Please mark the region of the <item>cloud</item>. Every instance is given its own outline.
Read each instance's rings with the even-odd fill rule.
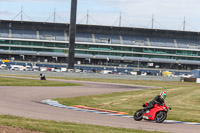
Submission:
[[[199,9],[200,1],[198,0],[145,0],[83,0],[85,1],[81,4],[92,3],[97,3],[99,8],[93,7],[89,7],[87,8],[92,9],[91,13],[95,8],[96,10],[94,16],[97,17],[102,16],[103,20],[107,22],[113,23],[113,18],[115,18],[119,17],[119,13],[122,12],[122,18],[127,21],[131,24],[138,26],[138,25],[142,26],[147,25],[150,23],[153,13],[155,18],[157,26],[164,28],[177,29],[175,28],[179,27],[183,22],[184,15],[186,17],[186,21],[191,25],[194,27],[198,27],[200,20],[196,17],[199,16],[200,8]]]
[[[1,0],[0,2],[56,2],[54,3],[60,2],[64,2],[69,1],[71,0],[8,0],[10,1],[6,0]]]
[[[77,22],[80,22],[86,15],[88,10],[91,17],[90,20],[91,24],[97,24],[92,18],[99,22],[100,24],[107,25],[113,25],[116,21],[116,26],[119,18],[120,12],[122,13],[122,25],[138,27],[144,27],[151,23],[152,15],[154,15],[155,21],[156,26],[162,28],[175,29],[179,27],[183,23],[183,19],[185,15],[187,23],[188,23],[194,27],[198,27],[200,20],[198,17],[199,16],[200,8],[199,9],[200,1],[198,0],[78,0],[78,17]],[[61,11],[60,16],[69,20],[70,6],[71,0],[0,0],[2,7],[0,10],[3,13],[0,13],[2,17],[4,14],[8,14],[12,12],[16,15],[20,10],[22,4],[24,8],[24,12],[31,16],[43,18],[44,21],[50,15],[51,15],[55,7],[59,15]]]

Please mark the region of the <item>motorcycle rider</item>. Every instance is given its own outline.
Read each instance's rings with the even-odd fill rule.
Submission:
[[[147,110],[151,111],[149,110],[152,109],[156,103],[157,104],[162,105],[164,103],[164,99],[165,99],[167,95],[166,92],[161,92],[159,96],[158,94],[153,100],[148,103],[148,107],[144,110],[146,111]]]
[[[40,80],[46,80],[45,74],[44,76],[41,72],[39,78],[40,76]]]

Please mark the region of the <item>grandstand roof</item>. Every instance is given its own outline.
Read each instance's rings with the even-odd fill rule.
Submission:
[[[195,39],[200,40],[200,34],[199,32],[183,31],[170,30],[154,29],[137,28],[127,27],[119,27],[111,26],[91,25],[87,25],[77,24],[77,32],[81,32],[98,33],[110,34],[129,35],[134,35],[150,37],[165,37],[178,39],[177,38],[191,39]],[[64,30],[69,31],[69,24],[65,23],[57,23],[43,22],[23,21],[2,20],[0,20],[0,21],[0,28],[22,29],[41,30]]]

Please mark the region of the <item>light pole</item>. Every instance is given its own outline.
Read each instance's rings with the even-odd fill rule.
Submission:
[[[141,59],[139,57],[138,59],[138,72],[139,70],[139,69],[140,65],[139,67]]]
[[[75,53],[75,44],[76,28],[76,22],[77,6],[77,0],[71,0],[71,9],[70,20],[69,35],[69,46],[68,61],[68,69],[74,69],[74,65],[75,59],[74,57]]]

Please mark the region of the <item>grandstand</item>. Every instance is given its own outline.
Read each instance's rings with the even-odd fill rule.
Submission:
[[[88,25],[77,25],[77,29],[75,51],[75,61],[84,64],[91,64],[102,65],[106,64],[115,65],[124,65],[137,66],[138,62],[142,67],[155,67],[175,69],[183,69],[187,70],[199,68],[200,62],[200,32],[194,32],[181,31],[167,30],[147,29],[139,28],[115,27],[110,26]],[[68,55],[69,31],[69,24],[36,22],[22,21],[18,21],[0,20],[0,58],[3,59],[37,62],[53,62],[66,63]]]

